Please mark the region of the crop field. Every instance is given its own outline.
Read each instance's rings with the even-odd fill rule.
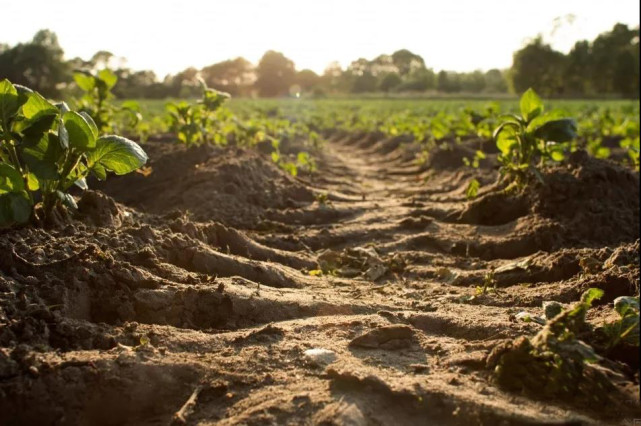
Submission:
[[[118,80],[107,68],[99,73],[77,72],[73,78],[81,94],[64,102],[53,102],[26,87],[0,80],[0,418],[7,424],[151,425],[156,424],[467,424],[629,424],[641,415],[639,398],[639,100],[544,100],[532,89],[503,100],[346,98],[233,99],[201,82],[198,98],[166,100],[115,100],[110,92]]]

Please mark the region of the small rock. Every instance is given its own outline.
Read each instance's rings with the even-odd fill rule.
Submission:
[[[304,355],[309,364],[313,365],[311,366],[322,367],[328,365],[334,362],[337,358],[336,353],[330,350],[322,348],[313,348],[305,351]]]

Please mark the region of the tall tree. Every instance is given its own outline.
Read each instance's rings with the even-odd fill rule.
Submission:
[[[489,69],[485,74],[485,80],[486,82],[485,87],[485,91],[491,93],[502,93],[507,92],[508,87],[506,78],[505,73],[498,69]]]
[[[521,49],[514,53],[511,74],[513,86],[517,93],[521,93],[530,88],[543,95],[557,95],[563,93],[563,72],[565,61],[565,56],[560,52],[553,50],[549,45],[544,43],[540,35],[531,42]]]
[[[247,94],[251,86],[256,80],[256,76],[253,65],[241,56],[232,60],[228,60],[205,67],[201,70],[201,75],[208,86],[227,92],[233,95]]]
[[[406,49],[402,49],[395,52],[391,55],[393,63],[397,68],[398,72],[401,77],[405,77],[412,73],[426,68],[425,63],[422,57]]]
[[[46,96],[53,97],[59,96],[60,92],[58,87],[59,83],[71,80],[68,66],[63,57],[64,53],[58,42],[56,34],[49,30],[41,30],[36,33],[31,41],[27,43],[21,43],[11,48],[6,49],[0,53],[0,78],[9,78],[12,82],[27,86],[41,93]]]
[[[295,78],[295,83],[299,85],[302,90],[308,92],[319,86],[321,81],[321,77],[317,75],[314,71],[308,69],[304,69],[297,72]]]
[[[282,53],[270,50],[264,54],[260,61],[256,70],[257,79],[255,85],[260,95],[264,97],[269,97],[282,96],[288,94],[290,87],[295,83],[295,67],[293,61],[285,57]]]

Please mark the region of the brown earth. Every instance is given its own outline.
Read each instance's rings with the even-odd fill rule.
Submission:
[[[471,157],[479,141],[442,145],[421,165],[416,165],[416,149],[401,138],[385,139],[378,135],[341,135],[330,138],[318,158],[319,170],[314,176],[290,177],[274,166],[265,155],[241,149],[204,147],[189,149],[159,141],[145,146],[152,159],[151,174],[114,178],[99,187],[109,195],[88,191],[79,201],[79,216],[53,229],[26,228],[1,231],[0,245],[0,424],[120,425],[183,424],[627,424],[641,416],[638,399],[638,349],[609,355],[612,399],[598,406],[583,394],[561,400],[498,386],[487,358],[493,349],[541,330],[541,326],[514,319],[520,310],[542,315],[542,301],[573,302],[589,287],[600,287],[606,294],[587,314],[591,324],[615,319],[610,303],[618,296],[639,294],[639,175],[613,163],[576,153],[565,163],[545,172],[545,180],[519,195],[506,195],[498,183],[495,154],[490,154],[478,170],[462,167],[462,156]],[[465,200],[466,185],[473,176],[483,184],[477,200]],[[492,270],[497,288],[483,293],[476,290]],[[317,275],[319,269],[335,273]]]

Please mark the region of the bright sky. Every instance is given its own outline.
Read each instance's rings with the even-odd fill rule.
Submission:
[[[175,73],[189,66],[200,67],[241,55],[255,64],[268,49],[279,50],[296,63],[297,69],[310,68],[320,73],[335,59],[345,66],[358,57],[372,58],[380,54],[406,48],[422,56],[429,68],[459,71],[510,67],[513,52],[521,47],[525,41],[539,33],[557,49],[567,52],[577,39],[591,39],[620,22],[633,26],[639,26],[639,0],[588,1],[584,0],[540,0],[527,2],[515,0],[456,0],[438,1],[416,0],[227,0],[117,0],[103,1],[81,0],[45,0],[11,1],[5,0],[2,9],[3,21],[0,27],[0,42],[13,44],[31,39],[36,30],[48,28],[57,33],[67,58],[78,56],[88,59],[98,50],[107,50],[128,60],[127,65],[134,69],[152,69],[161,77],[168,73]],[[554,32],[555,22],[562,25]],[[570,14],[575,15],[573,20],[565,18]]]

